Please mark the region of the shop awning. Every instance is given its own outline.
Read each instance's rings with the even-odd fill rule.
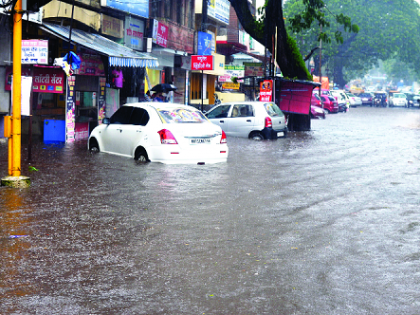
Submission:
[[[93,50],[101,54],[108,56],[110,66],[133,67],[158,67],[158,63],[157,59],[146,54],[139,52],[108,39],[98,34],[87,32],[72,28],[71,41],[88,49]],[[69,26],[63,26],[51,23],[43,22],[42,26],[39,26],[41,29],[56,36],[68,41],[69,37]]]

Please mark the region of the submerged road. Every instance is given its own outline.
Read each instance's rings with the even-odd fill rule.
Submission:
[[[32,186],[24,190],[0,187],[0,314],[290,314],[420,314],[420,109],[362,108],[350,108],[349,113],[328,115],[326,120],[312,120],[312,132],[289,133],[288,138],[275,141],[254,142],[247,139],[228,138],[230,153],[227,163],[212,165],[187,165],[140,164],[130,159],[104,154],[89,154],[84,143],[57,146],[34,144],[31,164],[26,159],[27,147],[23,145],[22,174],[31,176]],[[0,176],[7,176],[7,146],[4,141],[0,146]],[[39,171],[28,172],[29,165]]]

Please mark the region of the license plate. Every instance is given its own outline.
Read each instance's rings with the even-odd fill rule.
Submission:
[[[195,144],[210,143],[210,139],[204,138],[197,138],[195,139],[191,139],[191,144]]]
[[[281,137],[284,136],[284,132],[278,132],[277,135],[277,137]]]

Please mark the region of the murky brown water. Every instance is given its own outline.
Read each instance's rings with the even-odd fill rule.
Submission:
[[[25,149],[22,162],[23,174],[31,176],[32,186],[25,190],[0,187],[0,314],[353,314],[420,314],[420,250],[418,244],[420,232],[420,113],[419,109],[353,108],[346,114],[328,115],[326,120],[314,120],[311,133],[289,133],[288,138],[272,142],[258,142],[229,138],[230,155],[227,164],[196,166],[151,164],[141,165],[129,159],[104,154],[90,155],[84,143],[57,147],[40,144],[34,145],[32,163],[28,163]],[[7,176],[7,146],[4,142],[0,146],[0,176]],[[36,167],[39,171],[29,172],[29,165]]]

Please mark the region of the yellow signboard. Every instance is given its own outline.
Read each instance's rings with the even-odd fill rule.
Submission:
[[[240,84],[238,83],[229,82],[225,82],[222,85],[224,90],[225,89],[232,89],[239,90],[240,86]]]

